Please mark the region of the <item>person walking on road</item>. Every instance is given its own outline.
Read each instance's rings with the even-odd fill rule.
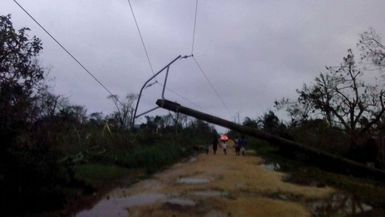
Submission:
[[[241,149],[240,142],[240,138],[236,137],[235,142],[235,149],[236,155],[240,155],[240,147]]]
[[[215,156],[217,149],[218,143],[218,139],[216,135],[214,135],[212,143],[213,153]]]
[[[240,139],[239,139],[240,153],[241,151],[242,155],[245,155],[246,145],[247,147],[247,142],[245,138],[246,137],[242,135]]]
[[[221,143],[224,154],[227,155],[227,141],[222,141],[222,143]]]
[[[227,135],[224,134],[220,136],[221,146],[225,155],[227,155],[227,142],[229,139]]]

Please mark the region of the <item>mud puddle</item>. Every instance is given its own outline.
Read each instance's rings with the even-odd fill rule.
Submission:
[[[75,217],[99,217],[112,216],[116,217],[123,216],[128,216],[130,208],[150,206],[156,204],[164,204],[171,207],[178,208],[196,207],[196,202],[190,199],[182,197],[172,196],[167,196],[166,194],[156,193],[145,193],[124,197],[110,197],[108,196],[104,199],[100,201],[91,209],[82,211],[78,213]]]
[[[119,198],[113,197],[110,198],[108,197],[98,202],[92,209],[79,212],[75,217],[91,217],[120,216],[127,216],[127,209],[131,207],[140,206],[144,206],[160,202],[165,201],[167,197],[165,194],[155,193],[151,193],[147,194],[142,194]]]
[[[279,163],[273,162],[266,162],[260,165],[260,166],[264,168],[265,170],[272,171],[280,171],[281,169],[281,165]]]
[[[359,197],[341,192],[334,193],[328,200],[309,202],[308,205],[313,215],[317,217],[326,216],[336,217],[365,216],[385,216],[385,211],[382,209],[376,208],[362,201]]]
[[[208,217],[237,216],[274,216],[281,217],[294,216],[298,217],[321,216],[343,217],[352,216],[385,216],[382,211],[379,215],[373,214],[377,209],[371,206],[367,201],[363,202],[357,198],[342,193],[325,185],[321,186],[318,182],[314,184],[314,179],[303,183],[296,183],[294,179],[290,180],[290,173],[284,173],[286,165],[282,163],[269,162],[254,156],[235,157],[235,153],[230,153],[228,157],[218,152],[216,156],[201,154],[193,160],[179,163],[166,170],[154,175],[152,179],[142,181],[128,188],[116,189],[108,194],[110,198],[106,198],[99,202],[90,210],[86,210],[78,213],[77,217],[102,216],[151,216],[155,217],[174,216],[204,216]]]
[[[208,190],[206,191],[196,191],[191,193],[191,195],[202,197],[219,197],[226,196],[229,194],[226,192],[218,191]]]
[[[178,184],[188,184],[192,185],[207,184],[209,183],[209,180],[204,178],[187,177],[183,178],[179,178],[177,181]]]
[[[184,198],[171,198],[166,201],[166,204],[175,206],[188,207],[192,207],[196,205],[196,204],[197,203],[192,200]]]

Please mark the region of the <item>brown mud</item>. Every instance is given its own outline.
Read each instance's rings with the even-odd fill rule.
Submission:
[[[176,164],[168,169],[156,174],[152,178],[141,181],[129,187],[117,188],[108,193],[90,209],[79,212],[75,217],[102,216],[217,216],[294,216],[298,217],[305,216],[314,216],[317,209],[322,209],[323,201],[327,201],[337,192],[333,188],[326,186],[319,187],[315,186],[306,186],[285,182],[286,174],[268,168],[263,159],[251,154],[244,156],[236,156],[232,151],[226,155],[220,152],[216,155],[210,154],[202,154],[189,161]],[[371,208],[366,205],[364,211]]]

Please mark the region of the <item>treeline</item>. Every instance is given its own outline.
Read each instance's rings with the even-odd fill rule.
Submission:
[[[71,201],[80,196],[91,193],[116,178],[123,176],[128,169],[139,169],[147,173],[151,173],[184,157],[190,155],[194,148],[211,140],[212,134],[216,132],[214,128],[203,122],[189,119],[185,116],[176,114],[152,117],[146,117],[146,121],[134,130],[129,127],[133,111],[134,95],[128,95],[119,101],[117,96],[108,97],[116,104],[116,111],[110,114],[94,113],[88,114],[86,107],[72,104],[65,97],[51,93],[46,81],[46,72],[37,60],[43,48],[41,40],[36,37],[28,35],[29,28],[14,29],[10,16],[0,16],[0,171],[0,191],[2,215],[9,216],[29,215],[63,208]],[[110,173],[111,177],[105,176]]]
[[[313,82],[305,83],[303,87],[297,90],[298,97],[294,99],[283,98],[274,102],[276,113],[284,111],[291,120],[282,122],[272,110],[257,119],[246,118],[243,125],[252,126],[297,142],[307,145],[360,162],[376,168],[385,169],[385,90],[384,86],[385,66],[385,47],[381,41],[381,37],[373,29],[369,30],[361,34],[357,46],[360,53],[358,59],[353,53],[352,49],[348,50],[340,65],[325,67],[325,71],[321,72],[315,77]]]

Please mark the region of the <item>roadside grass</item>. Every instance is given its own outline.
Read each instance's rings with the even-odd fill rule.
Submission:
[[[304,167],[303,166],[296,169],[293,168],[289,171],[291,175],[288,181],[298,183],[303,183],[303,180],[307,180],[311,181],[315,183],[321,183],[321,185],[329,185],[346,192],[359,198],[363,201],[375,207],[380,208],[385,208],[385,188],[384,183],[380,183],[372,180],[353,177],[324,171],[314,168],[308,166]]]
[[[63,192],[66,196],[68,203],[65,209],[58,211],[59,214],[66,213],[62,216],[70,216],[79,211],[95,203],[104,193],[117,186],[128,186],[151,175],[156,172],[163,169],[176,162],[192,154],[192,147],[188,145],[178,144],[166,144],[161,141],[151,145],[135,145],[128,147],[115,147],[107,149],[103,152],[87,152],[83,151],[81,157],[75,156],[75,158],[82,158],[74,161],[73,156],[67,158],[67,162],[74,162],[71,167],[73,172],[73,177],[77,186],[71,187],[63,188]],[[56,215],[58,213],[48,213],[52,214]]]
[[[324,171],[312,166],[299,161],[294,160],[284,156],[278,151],[280,150],[267,142],[260,140],[253,139],[250,142],[250,148],[254,149],[256,153],[266,159],[266,160],[276,162],[280,164],[280,170],[289,174],[287,181],[299,184],[308,185],[315,184],[321,186],[328,185],[341,190],[358,197],[363,201],[375,207],[385,207],[385,184],[369,179],[358,178],[341,174]]]
[[[134,147],[132,150],[120,151],[113,150],[104,154],[99,156],[95,156],[93,159],[99,162],[106,162],[120,166],[128,169],[139,168],[143,169],[150,174],[173,163],[174,163],[182,158],[187,156],[192,153],[191,148],[180,145],[172,144],[158,144],[156,145],[145,145]]]
[[[148,145],[137,145],[129,149],[110,149],[101,154],[90,154],[83,157],[81,163],[75,164],[73,167],[75,179],[86,184],[96,190],[107,186],[111,186],[117,180],[127,177],[142,177],[147,176],[166,167],[191,154],[192,150],[191,146],[185,146],[174,144],[175,143],[166,144],[158,143],[160,144]]]
[[[111,164],[93,163],[89,163],[85,164],[74,166],[75,179],[82,181],[88,185],[92,186],[94,188],[99,188],[103,186],[109,185],[114,182],[114,180],[120,179],[133,172],[130,169]]]

